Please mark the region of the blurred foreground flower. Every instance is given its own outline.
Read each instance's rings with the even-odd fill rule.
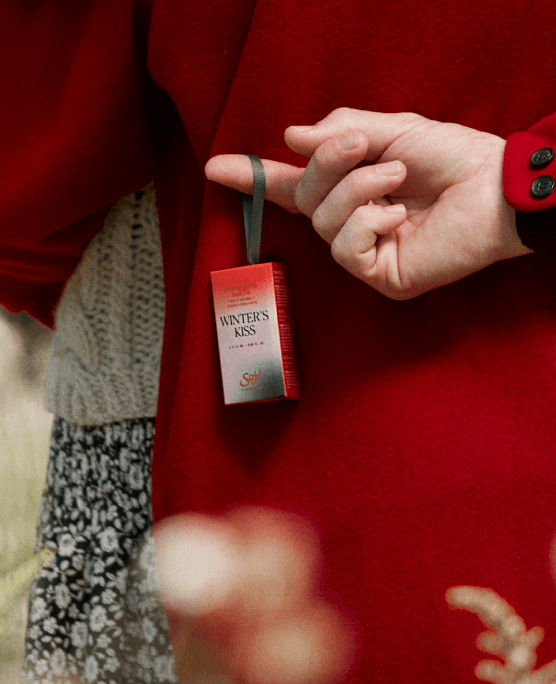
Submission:
[[[491,589],[471,586],[451,587],[446,594],[446,599],[450,607],[464,609],[475,613],[489,630],[480,634],[477,639],[477,646],[480,650],[501,658],[505,663],[493,660],[481,660],[475,670],[476,678],[496,684],[551,684],[556,682],[556,660],[536,670],[533,669],[536,662],[536,650],[545,635],[541,627],[534,627],[527,631],[524,621],[507,602]]]
[[[154,529],[158,570],[162,594],[168,613],[172,642],[181,684],[197,682],[220,684],[239,681],[249,684],[327,684],[341,681],[353,659],[352,630],[337,610],[318,596],[320,556],[318,541],[310,526],[299,517],[265,508],[243,507],[219,516],[192,514],[167,518]]]

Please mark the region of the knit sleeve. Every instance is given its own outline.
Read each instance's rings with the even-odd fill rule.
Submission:
[[[52,310],[91,237],[102,227],[110,206],[122,197],[146,185],[153,175],[151,146],[147,131],[143,102],[145,74],[141,56],[147,35],[137,8],[146,4],[129,0],[88,0],[76,4],[51,0],[40,3],[0,0],[0,52],[2,96],[0,100],[0,148],[3,152],[0,167],[0,303],[12,312],[25,310],[52,328]]]

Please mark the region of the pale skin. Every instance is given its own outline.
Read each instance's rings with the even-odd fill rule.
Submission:
[[[385,114],[340,107],[314,126],[289,127],[285,132],[285,142],[292,150],[310,158],[305,169],[263,158],[266,177],[266,198],[293,213],[302,213],[311,219],[315,230],[330,245],[332,257],[351,274],[392,299],[405,300],[460,279],[497,261],[531,253],[521,242],[515,226],[515,211],[503,200],[502,171],[505,141],[500,137],[455,124],[433,121],[412,113]],[[212,157],[205,168],[207,178],[245,193],[252,193],[252,167],[247,155],[231,154]]]

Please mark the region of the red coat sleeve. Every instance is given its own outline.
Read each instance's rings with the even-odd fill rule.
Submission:
[[[152,157],[144,111],[143,92],[145,76],[141,56],[143,33],[139,10],[142,5],[132,0],[89,0],[71,5],[54,0],[38,3],[22,3],[16,0],[0,0],[0,62],[2,66],[0,109],[0,148],[3,154],[0,169],[0,303],[13,312],[26,310],[47,325],[52,326],[52,312],[65,283],[75,268],[88,242],[101,227],[109,207],[121,197],[144,186],[152,176]]]
[[[547,210],[556,207],[556,191],[552,191],[544,197],[535,197],[531,191],[532,185],[539,177],[546,176],[556,179],[556,158],[544,166],[534,166],[530,161],[533,154],[543,148],[550,148],[556,152],[556,113],[542,119],[526,131],[513,133],[508,137],[505,152],[503,174],[504,196],[509,205],[519,211],[526,212],[537,212]]]

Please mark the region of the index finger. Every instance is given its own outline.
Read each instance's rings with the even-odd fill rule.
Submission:
[[[222,154],[210,158],[205,167],[206,178],[246,194],[253,194],[253,170],[250,159],[244,154]],[[296,187],[305,170],[284,163],[265,159],[261,159],[266,176],[265,191],[265,199],[273,202],[293,213],[299,213],[295,200],[295,193]]]
[[[305,170],[280,162],[265,159],[261,159],[266,177],[265,198],[294,213],[301,212],[310,217],[332,188],[336,186],[352,168],[365,158],[368,142],[365,134],[355,130],[349,130],[345,136],[337,136],[325,141],[311,158]],[[205,173],[207,178],[242,192],[251,194],[253,190],[253,174],[251,162],[246,155],[232,154],[223,154],[210,158],[205,167]]]
[[[340,108],[335,110],[319,122],[311,126],[291,126],[286,129],[284,138],[287,145],[295,152],[311,157],[319,146],[328,139],[346,134],[351,128],[364,132],[369,140],[368,150],[365,159],[373,162],[379,159],[384,153],[396,140],[419,124],[427,120],[417,114],[407,112],[395,113],[387,113],[375,112],[346,108]]]

